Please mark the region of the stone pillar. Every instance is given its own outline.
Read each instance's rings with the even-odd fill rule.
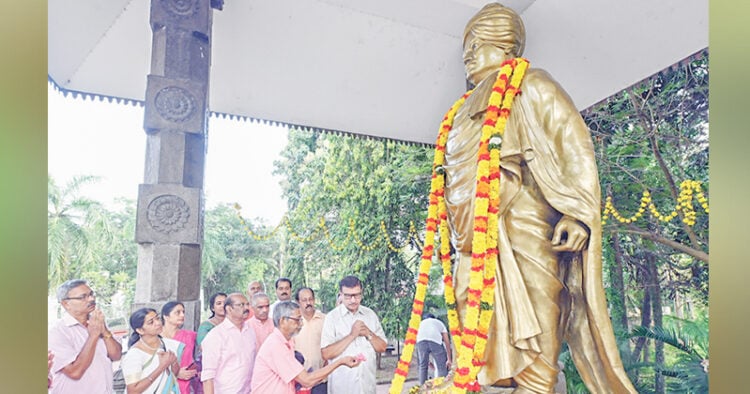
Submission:
[[[185,304],[186,312],[185,329],[196,330],[200,317],[200,284],[204,205],[203,192],[204,167],[206,154],[208,99],[212,13],[210,0],[151,0],[150,24],[153,32],[151,68],[147,83],[145,106],[144,127],[147,137],[144,182],[139,187],[135,237],[138,244],[138,264],[134,308],[149,307],[159,310],[166,301],[177,300]]]

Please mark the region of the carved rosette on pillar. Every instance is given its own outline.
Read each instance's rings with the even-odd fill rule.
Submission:
[[[200,320],[200,280],[203,237],[203,191],[207,130],[207,103],[209,80],[212,13],[210,0],[151,0],[150,24],[153,32],[151,70],[148,76],[145,104],[144,127],[147,137],[144,183],[139,187],[136,227],[136,241],[138,245],[138,266],[134,308],[149,307],[159,310],[164,303],[171,300],[183,301],[186,311],[185,328],[195,330]]]

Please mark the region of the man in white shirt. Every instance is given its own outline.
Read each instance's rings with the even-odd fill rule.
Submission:
[[[351,369],[343,368],[336,369],[328,378],[328,394],[376,394],[376,355],[385,351],[387,345],[384,332],[379,319],[375,312],[361,304],[363,287],[361,281],[355,276],[346,276],[340,282],[339,286],[342,297],[342,303],[326,315],[321,336],[322,357],[331,363],[344,356],[357,356],[361,354],[365,359],[359,366]]]
[[[419,326],[416,341],[419,363],[419,382],[420,386],[426,382],[430,355],[434,358],[437,370],[437,376],[446,376],[452,360],[450,342],[447,330],[444,324],[431,313],[426,313]]]

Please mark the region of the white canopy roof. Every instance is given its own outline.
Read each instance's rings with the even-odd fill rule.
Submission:
[[[433,143],[438,125],[446,109],[466,90],[460,47],[463,29],[469,18],[487,2],[477,0],[226,0],[222,11],[214,10],[209,109],[214,112],[422,143]],[[569,92],[581,110],[708,46],[708,0],[511,0],[503,2],[521,14],[527,29],[526,53],[533,67],[546,68]],[[49,77],[62,89],[140,101],[144,99],[150,64],[151,40],[148,0],[49,0]]]

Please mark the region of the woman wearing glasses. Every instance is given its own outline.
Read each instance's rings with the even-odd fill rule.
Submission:
[[[178,341],[160,336],[163,329],[162,322],[156,310],[149,308],[142,308],[135,311],[130,317],[130,324],[133,331],[129,341],[129,349],[122,359],[121,366],[128,393],[180,394],[176,376],[180,369],[179,361],[185,345]]]

